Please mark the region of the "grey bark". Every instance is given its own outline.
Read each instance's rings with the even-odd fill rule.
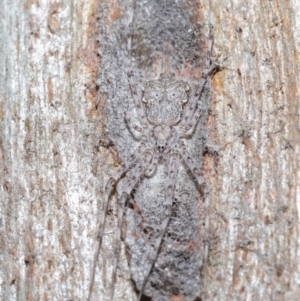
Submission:
[[[22,3],[4,0],[1,7],[0,52],[0,169],[1,190],[0,201],[0,296],[1,300],[83,300],[87,298],[95,242],[96,228],[104,184],[111,172],[118,169],[120,162],[119,156],[104,130],[106,118],[104,111],[106,99],[98,90],[97,79],[102,63],[97,53],[103,41],[98,41],[99,7],[107,3],[109,15],[108,23],[118,19],[124,12],[116,1],[63,1],[59,2],[29,1]],[[300,6],[297,1],[211,1],[211,11],[208,2],[203,0],[199,8],[205,19],[214,23],[214,59],[223,67],[212,80],[211,113],[207,122],[209,143],[220,147],[218,158],[208,155],[204,157],[202,170],[211,192],[210,223],[210,251],[208,261],[203,270],[203,300],[298,300],[300,292],[299,249],[299,113],[299,22]],[[93,294],[94,300],[104,300],[110,285],[109,275],[114,256],[112,244],[114,238],[115,224],[114,216],[110,215],[107,223],[105,240],[100,256],[101,270],[98,269]],[[117,300],[135,300],[135,294],[131,284],[124,248],[119,263],[120,273],[115,287]]]

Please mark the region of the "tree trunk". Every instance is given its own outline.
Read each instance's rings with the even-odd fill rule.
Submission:
[[[98,78],[105,65],[98,53],[104,43],[100,23],[112,28],[116,20],[128,12],[125,2],[115,0],[91,1],[53,1],[39,0],[20,3],[4,0],[1,9],[0,50],[1,67],[0,76],[0,163],[1,196],[0,227],[1,231],[0,260],[0,300],[87,300],[99,216],[104,186],[110,174],[119,169],[123,157],[109,139],[111,134],[105,130],[107,121],[111,121],[107,107],[107,95],[98,86]],[[211,201],[209,213],[209,257],[203,269],[203,300],[298,300],[300,292],[299,249],[299,170],[299,98],[297,89],[299,82],[300,4],[296,1],[232,1],[200,0],[197,8],[206,23],[212,23],[214,36],[213,60],[221,67],[212,80],[211,112],[206,123],[208,131],[208,144],[219,146],[218,156],[204,155],[202,173],[208,184]],[[116,228],[115,214],[108,214],[105,231],[105,237],[100,253],[91,300],[106,300],[111,283],[111,270],[114,259],[113,245]],[[138,300],[132,284],[124,246],[119,261],[120,272],[115,287],[116,300]],[[110,200],[114,205],[117,200],[114,196]]]

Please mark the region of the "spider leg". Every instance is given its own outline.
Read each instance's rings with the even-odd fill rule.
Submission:
[[[196,180],[198,185],[201,187],[204,199],[205,221],[205,228],[208,233],[209,223],[209,215],[208,213],[210,201],[209,196],[209,190],[206,183],[204,178],[201,175],[199,169],[194,162],[187,150],[185,145],[183,141],[179,144],[178,150],[179,152],[184,161]],[[205,262],[208,256],[208,239],[206,236],[204,239],[204,260]]]
[[[168,225],[171,215],[172,206],[176,180],[178,172],[179,160],[179,155],[177,152],[173,152],[170,157],[168,167],[169,165],[168,178],[169,180],[166,192],[164,204],[165,208],[165,217],[160,227],[160,232],[158,237],[155,243],[154,249],[153,256],[150,260],[151,260],[150,264],[146,272],[145,277],[139,292],[138,301],[140,301],[143,293],[144,288],[148,280],[150,274],[156,261],[160,247]]]
[[[142,92],[136,88],[135,81],[133,77],[133,72],[129,72],[128,75],[129,83],[133,99],[134,99],[135,105],[139,119],[139,120],[142,125],[142,126],[147,127],[148,125],[149,124],[145,114],[144,108],[142,102]]]
[[[135,169],[134,175],[129,178],[127,182],[126,188],[119,192],[120,196],[118,199],[118,221],[116,237],[116,241],[114,261],[113,270],[112,283],[114,284],[115,282],[117,270],[118,258],[120,253],[121,239],[122,224],[124,212],[125,204],[128,197],[137,183],[144,174],[147,169],[151,163],[153,156],[152,151],[146,151],[143,158],[142,157],[138,165]],[[113,300],[114,290],[112,286],[110,293],[110,299],[108,300]]]
[[[211,56],[213,44],[212,30],[210,28],[208,44],[205,58],[204,69],[201,75],[200,81],[195,91],[192,95],[190,99],[188,107],[186,108],[185,113],[182,119],[183,120],[181,126],[182,126],[181,135],[183,136],[188,134],[186,133],[190,131],[192,132],[197,124],[198,120],[201,115],[201,106],[199,102],[205,86],[209,77],[217,67],[213,64],[211,64]]]
[[[149,166],[145,173],[145,176],[150,177],[155,173],[157,167],[158,161],[158,157],[154,155],[150,165]]]
[[[185,113],[182,119],[183,120],[181,125],[183,133],[184,133],[191,129],[192,125],[193,125],[192,122],[193,116],[198,113],[197,112],[201,111],[198,101],[201,96],[202,93],[205,85],[207,81],[207,77],[205,73],[203,72],[200,79],[200,82],[195,93],[191,96],[188,107],[186,108]]]
[[[144,133],[144,129],[141,127],[133,123],[130,117],[126,111],[125,113],[125,120],[128,126],[130,131],[134,137],[134,138],[138,138],[140,137],[136,137],[135,132],[135,131],[141,133],[139,134],[143,134]]]
[[[97,226],[98,231],[97,238],[98,239],[96,247],[96,251],[94,255],[93,264],[91,272],[91,279],[89,289],[88,301],[90,300],[93,286],[96,266],[97,261],[99,252],[102,242],[105,222],[107,207],[110,194],[113,187],[119,180],[128,170],[130,168],[141,158],[146,149],[146,146],[144,142],[142,142],[121,168],[116,173],[112,175],[106,184],[104,194],[104,200],[102,204],[101,216]]]

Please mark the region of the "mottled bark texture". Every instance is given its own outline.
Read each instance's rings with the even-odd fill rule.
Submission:
[[[106,119],[106,96],[98,90],[97,79],[104,63],[97,54],[102,44],[99,23],[100,10],[106,5],[108,26],[123,15],[126,8],[116,0],[90,1],[2,0],[0,16],[0,192],[0,300],[86,300],[94,251],[96,230],[104,184],[111,173],[119,168],[122,154],[118,154],[105,129]],[[299,206],[300,202],[299,141],[299,81],[300,9],[299,1],[273,0],[225,1],[211,0],[211,10],[208,0],[194,1],[201,12],[204,21],[214,23],[214,41],[213,58],[222,67],[212,80],[211,112],[206,123],[208,130],[208,144],[220,147],[218,155],[204,154],[202,172],[211,191],[209,240],[210,244],[209,258],[201,273],[203,280],[203,300],[298,300],[300,295]],[[104,300],[110,285],[111,266],[114,258],[113,245],[115,229],[115,197],[111,201],[103,245],[101,250],[93,292],[93,300]],[[119,262],[119,269],[115,295],[117,300],[135,300],[136,296],[131,281],[124,247]]]

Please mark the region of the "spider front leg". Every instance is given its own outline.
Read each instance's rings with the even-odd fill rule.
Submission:
[[[127,180],[126,187],[119,193],[120,197],[118,199],[118,221],[116,237],[116,241],[114,261],[113,269],[112,284],[116,283],[115,282],[117,270],[118,259],[120,252],[121,240],[121,236],[122,224],[124,212],[125,204],[128,197],[138,182],[142,177],[150,166],[152,165],[151,161],[153,161],[153,153],[150,151],[146,151],[144,157],[140,161],[138,165],[134,170],[134,174]],[[113,300],[114,292],[113,286],[110,292],[110,299],[108,300]]]
[[[136,88],[135,81],[133,77],[133,73],[132,71],[128,73],[128,75],[129,83],[133,99],[134,99],[135,105],[140,122],[143,127],[147,127],[149,123],[148,122],[144,109],[142,102],[142,92]]]
[[[135,134],[135,131],[141,134],[144,134],[144,129],[141,127],[133,123],[130,117],[126,111],[124,115],[125,119],[125,120],[128,126],[130,131],[134,137],[134,138],[139,139],[140,137],[141,136],[137,137]]]
[[[188,107],[186,108],[184,116],[183,116],[181,125],[182,129],[182,134],[184,134],[189,131],[190,131],[193,126],[195,125],[195,121],[199,120],[194,117],[200,116],[198,118],[200,117],[201,112],[201,108],[198,102],[198,101],[202,94],[205,85],[207,81],[207,77],[205,73],[203,73],[200,79],[200,82],[196,90],[192,96],[191,96]]]
[[[209,191],[206,183],[204,178],[201,175],[199,169],[194,162],[187,150],[185,145],[183,141],[182,141],[179,146],[178,148],[179,152],[185,163],[189,169],[196,180],[198,185],[201,187],[203,193],[205,210],[205,225],[206,231],[208,231],[209,223],[209,215],[208,213],[210,201],[209,196]],[[206,237],[204,240],[204,254],[205,262],[208,256],[208,240]]]
[[[104,200],[102,204],[102,207],[100,219],[97,228],[98,229],[96,251],[94,255],[93,264],[91,272],[91,278],[89,290],[88,301],[90,300],[93,286],[96,266],[97,261],[99,252],[102,242],[105,223],[106,213],[110,194],[113,187],[128,170],[141,158],[146,149],[146,146],[144,142],[142,142],[121,168],[116,173],[112,175],[106,184],[104,192]]]
[[[140,301],[143,293],[144,288],[148,280],[150,274],[156,261],[158,254],[163,238],[165,235],[166,231],[171,215],[172,206],[177,175],[178,173],[179,159],[179,155],[177,152],[173,152],[170,157],[168,164],[169,168],[168,175],[168,185],[166,189],[165,199],[164,203],[165,211],[165,217],[160,227],[160,231],[159,236],[154,246],[153,255],[150,259],[151,260],[149,266],[146,270],[145,277],[139,292],[138,301]]]

